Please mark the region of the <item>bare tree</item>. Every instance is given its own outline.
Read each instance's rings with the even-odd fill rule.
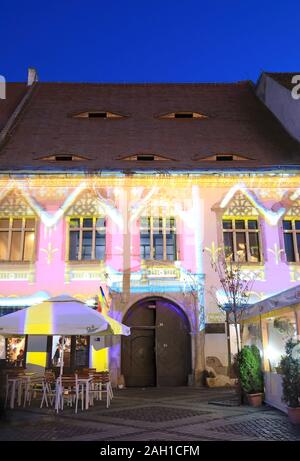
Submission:
[[[211,264],[218,277],[221,287],[221,292],[215,287],[212,288],[211,292],[220,310],[226,314],[227,321],[229,321],[233,323],[235,329],[237,348],[238,354],[241,349],[241,338],[239,332],[239,325],[242,319],[243,313],[248,306],[251,293],[255,278],[255,273],[245,272],[242,266],[243,261],[239,260],[234,262],[232,257],[226,257],[224,252],[219,255],[217,259],[211,261]]]
[[[221,252],[216,259],[210,262],[217,275],[222,289],[213,288],[212,293],[220,310],[226,314],[228,346],[228,362],[229,372],[231,372],[231,360],[230,335],[229,324],[233,323],[235,330],[237,349],[237,355],[236,370],[238,382],[237,383],[237,392],[240,404],[243,404],[243,394],[241,386],[240,375],[238,364],[241,348],[241,336],[239,333],[239,326],[245,310],[249,305],[249,300],[254,282],[255,278],[255,273],[243,270],[243,261],[240,259],[234,262],[232,255],[226,256],[225,252]]]

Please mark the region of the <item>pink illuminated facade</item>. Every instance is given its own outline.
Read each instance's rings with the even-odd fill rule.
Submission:
[[[250,301],[256,302],[293,286],[300,281],[300,173],[294,161],[279,160],[288,151],[294,159],[300,148],[263,106],[247,84],[201,85],[108,85],[44,84],[34,83],[31,94],[13,123],[10,117],[11,133],[2,146],[0,188],[0,306],[2,314],[65,293],[94,305],[101,285],[106,297],[109,315],[132,327],[131,337],[104,340],[95,353],[93,344],[89,344],[89,365],[110,369],[115,384],[136,385],[178,385],[200,383],[202,371],[209,366],[222,376],[227,374],[228,354],[224,318],[210,293],[215,286],[221,299],[220,284],[211,265],[223,249],[243,261],[243,271],[256,279]],[[27,353],[49,350],[47,338],[27,340]],[[221,113],[221,102],[214,102],[217,89],[228,104]],[[140,116],[133,111],[138,99],[144,108]],[[257,127],[259,123],[266,126],[265,132]],[[148,125],[142,118],[152,117]],[[231,118],[234,111],[238,123]],[[271,162],[273,146],[276,154]]]

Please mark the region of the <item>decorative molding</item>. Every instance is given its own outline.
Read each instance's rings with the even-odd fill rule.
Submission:
[[[88,189],[81,192],[79,196],[77,196],[77,200],[69,207],[66,213],[67,216],[92,216],[103,215],[104,211],[104,207],[101,204],[101,202],[93,190]]]
[[[35,213],[33,209],[28,203],[28,202],[19,190],[8,190],[7,194],[1,199],[0,204],[0,217],[24,217],[31,216],[35,217]]]
[[[223,199],[219,205],[220,208],[226,210],[224,213],[227,214],[230,209],[228,206],[233,199],[236,194],[243,194],[247,198],[249,203],[252,208],[256,209],[259,214],[263,215],[266,220],[270,225],[275,226],[286,211],[286,210],[283,206],[276,211],[267,208],[262,204],[259,201],[252,192],[249,191],[247,187],[243,184],[237,184],[228,191]],[[233,210],[238,208],[236,206]],[[241,216],[247,216],[245,214]],[[247,204],[247,208],[249,207]]]
[[[98,261],[94,264],[90,264],[86,261],[77,263],[67,262],[65,268],[65,283],[69,283],[75,281],[97,281],[106,282],[106,276],[107,272],[104,262]]]
[[[275,249],[268,248],[267,251],[274,255],[275,263],[277,265],[279,264],[280,260],[280,255],[285,253],[286,252],[282,249],[280,249],[277,243],[274,243],[274,244],[273,248]]]
[[[1,265],[0,276],[0,282],[18,282],[25,281],[30,283],[34,283],[35,279],[35,268],[34,264],[22,264],[20,268],[16,265],[11,267],[7,265],[4,268],[2,263]]]
[[[46,248],[41,248],[40,251],[46,254],[47,265],[48,264],[49,265],[52,263],[53,259],[53,255],[60,250],[57,248],[53,248],[52,244],[53,243],[49,242]]]
[[[210,253],[211,257],[211,261],[214,263],[217,261],[219,253],[220,253],[224,250],[223,249],[221,246],[217,246],[213,240],[210,247],[204,247],[204,250]]]

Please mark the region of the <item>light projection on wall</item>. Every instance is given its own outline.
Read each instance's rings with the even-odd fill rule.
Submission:
[[[25,296],[10,295],[12,296],[0,296],[0,307],[25,307],[40,303],[44,301],[50,297],[49,293],[48,293],[44,291],[39,291],[31,295]]]
[[[284,250],[280,248],[278,244],[276,243],[275,242],[273,248],[269,248],[266,250],[274,256],[274,258],[275,264],[278,265],[280,261],[281,255],[284,254]]]
[[[285,207],[281,207],[276,211],[269,209],[262,204],[260,202],[248,188],[243,184],[236,184],[227,192],[225,196],[222,200],[220,204],[220,209],[226,209],[229,204],[234,197],[239,192],[246,196],[249,201],[266,220],[270,225],[275,226],[286,211]]]
[[[284,250],[279,239],[279,222],[286,212],[296,216],[300,211],[300,189],[289,192],[297,182],[297,177],[278,177],[278,188],[274,185],[278,176],[271,177],[256,176],[241,179],[231,174],[213,176],[192,174],[188,177],[182,173],[163,174],[156,172],[152,174],[125,177],[121,172],[112,177],[109,173],[89,177],[79,176],[75,178],[45,177],[2,181],[0,189],[0,216],[35,215],[37,224],[37,238],[36,259],[30,264],[2,264],[0,271],[0,308],[25,307],[42,302],[54,295],[66,293],[92,303],[100,285],[113,294],[114,301],[111,315],[118,320],[122,319],[124,269],[130,271],[129,296],[165,295],[176,300],[188,312],[195,298],[198,311],[198,329],[203,329],[205,321],[204,287],[210,284],[210,266],[206,267],[209,258],[203,258],[203,250],[214,261],[223,249],[211,222],[212,216],[217,228],[216,215],[211,213],[211,204],[218,200],[222,215],[234,206],[237,219],[250,211],[268,224],[261,228],[263,252],[263,262],[249,265],[245,264],[243,275],[256,278],[256,292],[251,293],[251,302],[263,298],[277,284],[279,289],[300,281],[300,269],[295,265],[284,264]],[[96,214],[106,217],[106,255],[104,260],[67,261],[66,250],[68,242],[68,221],[72,215],[85,217]],[[178,261],[141,260],[139,219],[144,216],[166,216],[170,214],[176,218],[176,232],[178,239]],[[92,356],[98,367],[106,367],[108,356],[105,346]],[[124,262],[124,237],[128,224],[132,233],[131,240],[126,249],[129,255],[127,267]],[[272,203],[284,194],[288,197],[288,207],[284,201],[277,203],[278,209]],[[110,355],[118,354],[118,346],[112,346]],[[259,189],[259,199],[250,191]],[[213,318],[212,311],[208,320]]]

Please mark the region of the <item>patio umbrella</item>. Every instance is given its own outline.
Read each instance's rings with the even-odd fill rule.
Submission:
[[[130,328],[113,319],[107,315],[100,313],[88,306],[83,302],[67,295],[60,296],[51,298],[43,302],[4,316],[0,318],[0,335],[6,336],[13,335],[34,335],[69,336],[73,335],[92,336],[117,335],[124,335],[128,336],[130,333]],[[64,338],[62,340],[62,356],[60,373],[62,374],[63,364]]]

